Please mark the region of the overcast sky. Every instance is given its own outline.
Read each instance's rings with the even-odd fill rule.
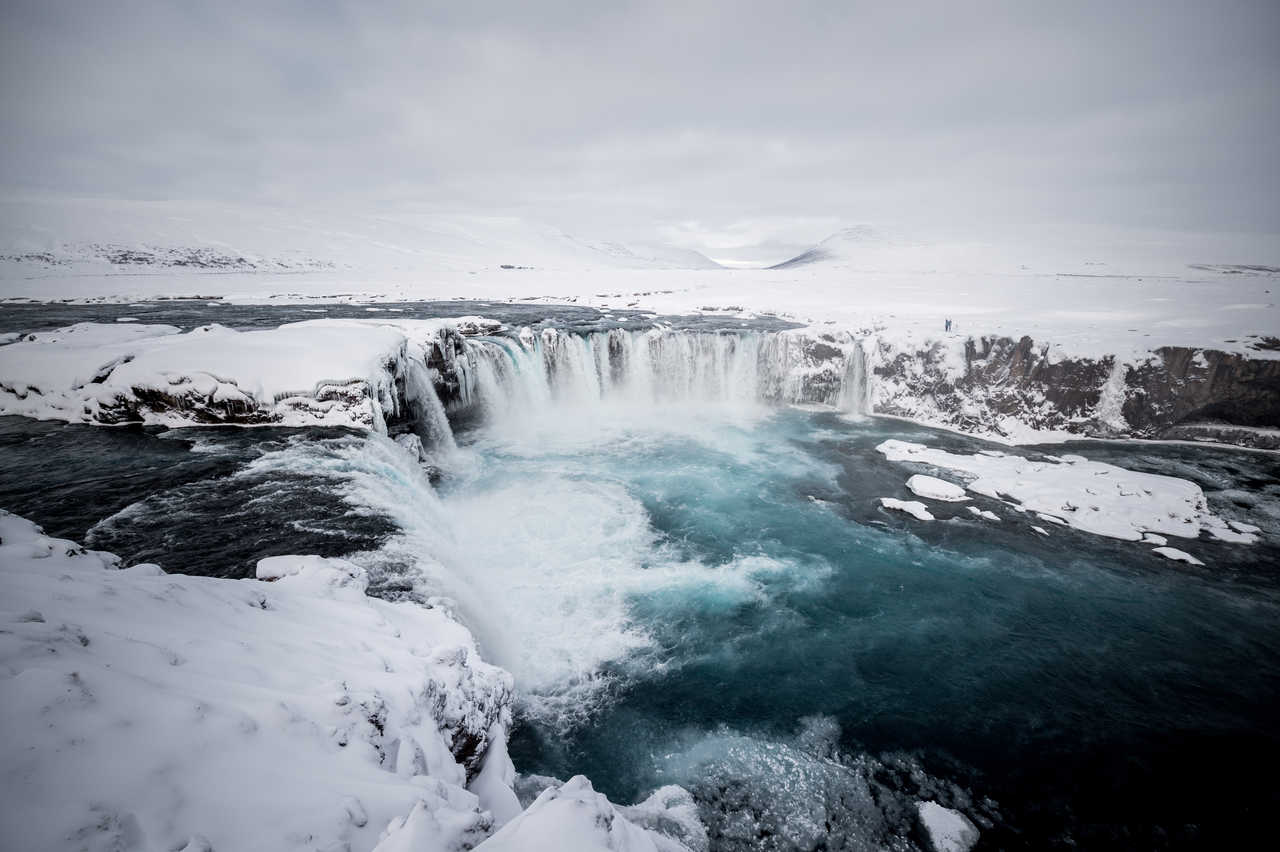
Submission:
[[[1011,3],[705,2],[641,3],[575,2],[81,2],[0,0],[0,185],[5,193],[259,201],[277,204],[426,205],[503,213],[630,238],[654,238],[726,252],[737,246],[805,243],[849,222],[960,230],[1028,222],[1280,233],[1280,4],[1277,0]]]

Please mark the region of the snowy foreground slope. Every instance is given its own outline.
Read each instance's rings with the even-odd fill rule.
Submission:
[[[33,523],[0,511],[0,785],[0,832],[5,848],[29,850],[362,850],[432,852],[463,849],[672,852],[705,849],[705,835],[687,792],[666,787],[635,808],[616,808],[581,778],[547,789],[523,812],[511,787],[515,774],[505,748],[512,696],[510,675],[480,660],[472,636],[440,606],[387,602],[366,596],[364,571],[345,560],[303,556],[262,559],[256,581],[168,575],[152,564],[121,568],[118,558],[46,536]]]

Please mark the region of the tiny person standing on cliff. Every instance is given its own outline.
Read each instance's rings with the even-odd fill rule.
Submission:
[[[952,320],[949,318],[945,318],[945,331],[950,333],[952,326]]]

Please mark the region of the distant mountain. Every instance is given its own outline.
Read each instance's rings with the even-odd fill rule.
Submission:
[[[798,255],[781,263],[773,265],[769,269],[789,269],[817,263],[851,260],[856,260],[861,250],[872,248],[882,248],[892,243],[881,232],[867,225],[860,225],[841,230],[830,236]]]
[[[654,243],[643,243],[627,244],[611,241],[595,243],[580,241],[565,235],[569,239],[601,254],[615,265],[642,268],[697,269],[721,269],[725,267],[705,255],[695,250]]]

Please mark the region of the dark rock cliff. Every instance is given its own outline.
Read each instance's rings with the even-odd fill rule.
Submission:
[[[1161,347],[1138,364],[1119,363],[1113,355],[1095,359],[1053,357],[1049,347],[1025,336],[1017,340],[1007,337],[967,339],[960,358],[955,344],[934,343],[917,351],[906,351],[881,341],[874,353],[873,405],[876,413],[902,416],[972,432],[1012,437],[1019,425],[1039,430],[1055,430],[1096,437],[1204,438],[1251,446],[1280,448],[1280,434],[1266,431],[1280,428],[1280,361],[1185,347]]]

